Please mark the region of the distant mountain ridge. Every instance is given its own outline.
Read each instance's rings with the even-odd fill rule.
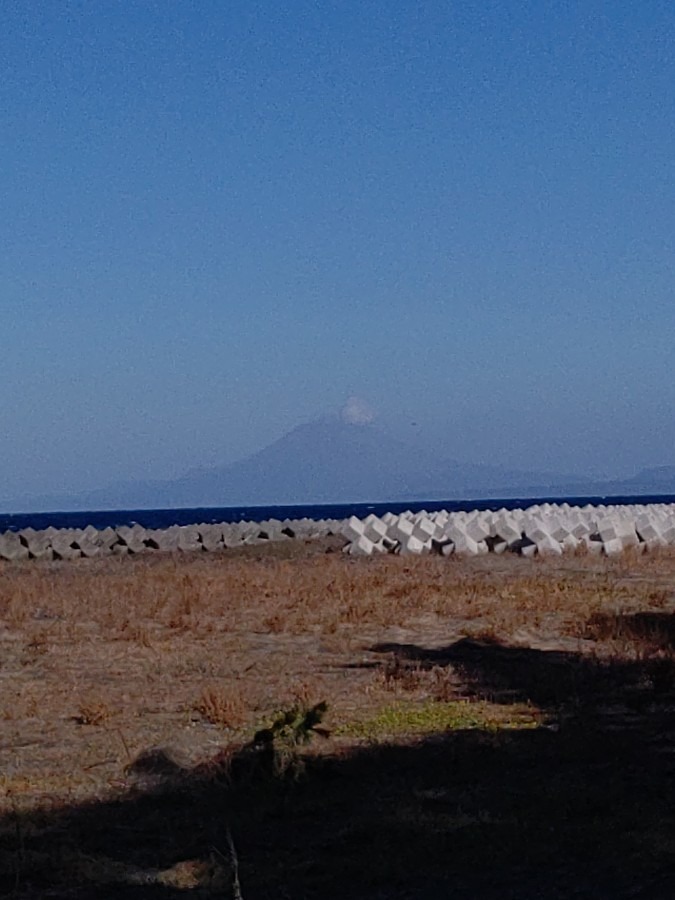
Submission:
[[[673,493],[675,489],[675,466],[662,466],[644,469],[632,477],[624,480],[620,483],[627,486],[647,486],[650,492],[656,492],[655,489],[660,487],[664,488],[663,493]]]
[[[126,482],[74,495],[18,498],[6,506],[8,511],[30,511],[204,507],[338,503],[529,496],[561,496],[644,493],[675,492],[675,466],[652,470],[624,481],[600,482],[584,477],[508,469],[498,465],[463,463],[443,458],[432,448],[413,446],[384,434],[372,425],[347,424],[337,419],[300,425],[271,444],[241,461],[213,468],[193,470],[174,480]]]

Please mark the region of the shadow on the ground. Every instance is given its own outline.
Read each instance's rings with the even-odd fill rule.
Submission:
[[[500,700],[525,699],[547,710],[549,725],[535,730],[489,732],[472,730],[435,735],[407,745],[368,746],[333,756],[309,757],[303,775],[272,776],[269,749],[249,747],[187,771],[160,753],[147,755],[133,767],[139,784],[115,799],[0,822],[3,858],[1,890],[17,897],[155,897],[162,900],[191,896],[234,897],[228,829],[237,848],[242,898],[320,898],[324,900],[430,898],[672,898],[675,894],[674,734],[672,669],[655,678],[650,658],[610,663],[566,653],[522,649],[463,640],[441,649],[389,644],[374,648],[385,660],[392,655],[414,666],[454,666],[475,695]]]
[[[643,647],[652,651],[665,651],[675,649],[675,615],[661,612],[640,612],[631,614],[621,613],[603,613],[592,616],[587,624],[586,635],[596,640],[623,640],[634,643],[638,648]]]

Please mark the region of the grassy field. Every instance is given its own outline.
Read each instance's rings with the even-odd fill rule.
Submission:
[[[151,897],[298,898],[662,898],[675,897],[675,720],[675,553],[526,560],[517,557],[349,559],[339,552],[340,542],[328,539],[205,554],[3,565],[0,575],[0,893],[17,898]]]

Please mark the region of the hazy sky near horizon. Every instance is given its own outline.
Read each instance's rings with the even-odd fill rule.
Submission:
[[[675,254],[675,6],[670,2],[506,2],[352,2],[136,2],[6,2],[0,14],[0,413],[0,497],[97,487],[124,478],[163,477],[245,456],[300,422],[339,409],[351,395],[397,435],[434,441],[442,454],[469,461],[612,475],[675,461]]]

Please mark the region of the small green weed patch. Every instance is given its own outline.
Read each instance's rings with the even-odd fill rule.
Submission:
[[[533,708],[525,705],[499,706],[485,702],[475,702],[462,700],[442,703],[431,701],[421,703],[399,702],[384,707],[372,717],[338,726],[333,733],[337,736],[344,736],[374,740],[381,740],[393,737],[473,729],[479,729],[493,732],[505,729],[538,728],[541,723],[541,715]]]

